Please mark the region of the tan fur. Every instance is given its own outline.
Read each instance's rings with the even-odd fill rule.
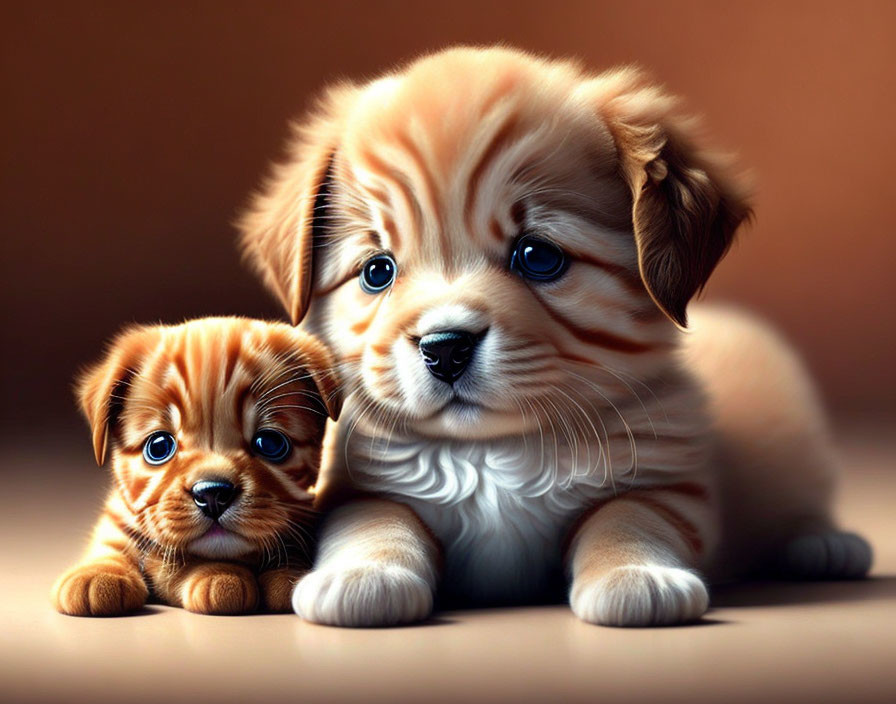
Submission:
[[[776,379],[803,375],[784,346],[761,344],[769,335],[755,322],[741,326],[711,318],[706,332],[686,333],[688,301],[700,291],[750,211],[746,187],[721,155],[712,151],[672,97],[629,67],[591,76],[573,63],[540,59],[514,50],[462,48],[431,54],[363,86],[339,85],[293,142],[288,158],[242,219],[244,250],[295,321],[323,337],[339,359],[349,395],[344,416],[328,442],[325,492],[339,508],[326,520],[317,567],[297,587],[293,606],[306,619],[341,625],[372,625],[420,619],[431,603],[438,545],[444,558],[440,589],[480,603],[522,601],[543,593],[565,556],[572,609],[586,621],[616,625],[665,624],[697,619],[708,606],[707,590],[698,574],[775,567],[804,576],[855,576],[868,568],[867,547],[835,531],[829,517],[830,459],[811,392],[783,405],[778,386],[755,398],[736,382],[752,364]],[[451,388],[426,373],[416,344],[426,333],[459,329],[480,339],[470,370]],[[507,268],[514,242],[525,233],[561,247],[572,263],[562,277],[548,284],[525,280]],[[356,280],[366,260],[385,251],[395,259],[398,275],[387,291],[372,296]],[[765,526],[761,499],[781,490],[794,493]],[[737,329],[738,349],[715,341]],[[752,501],[740,511],[737,493],[747,485]],[[382,497],[380,502],[352,501],[358,491]],[[761,458],[767,467],[756,476],[750,461]],[[770,420],[793,432],[767,431]],[[802,485],[818,486],[801,500]],[[734,409],[750,407],[746,420]]]
[[[580,86],[578,91],[582,99],[596,106],[615,140],[620,160],[620,168],[633,194],[633,229],[639,257],[639,268],[644,284],[658,306],[678,324],[687,326],[686,307],[691,298],[702,289],[716,265],[732,243],[736,229],[749,216],[748,189],[744,180],[735,178],[722,155],[700,148],[695,120],[675,111],[677,100],[647,81],[639,71],[628,68],[607,73]]]
[[[327,416],[338,417],[341,400],[329,353],[317,340],[284,324],[236,318],[205,318],[174,326],[134,327],[118,336],[104,360],[83,374],[77,391],[90,426],[98,465],[110,455],[114,482],[84,558],[57,581],[52,594],[57,610],[70,615],[103,616],[126,613],[142,606],[150,594],[166,603],[200,613],[233,614],[257,610],[282,611],[289,608],[289,591],[306,568],[314,513],[311,508],[320,460],[320,446]],[[198,480],[230,480],[237,488],[237,497],[218,522],[226,531],[224,539],[209,538],[207,532],[219,526],[199,510],[188,491]],[[261,427],[278,429],[292,439],[293,449],[283,462],[273,465],[248,451],[253,433]],[[145,439],[155,431],[169,431],[178,440],[176,454],[163,465],[148,465],[141,455]]]

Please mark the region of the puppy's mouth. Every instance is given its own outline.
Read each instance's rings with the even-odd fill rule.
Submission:
[[[491,405],[490,400],[475,396],[471,398],[462,390],[455,390],[433,410],[411,422],[415,431],[429,437],[460,439],[470,439],[491,438],[528,432],[534,428],[534,419],[521,413],[519,407]]]
[[[190,542],[189,549],[193,554],[208,558],[231,558],[251,552],[254,548],[253,544],[243,536],[223,526],[215,520],[204,534]]]
[[[229,530],[225,528],[219,523],[215,522],[201,537],[212,537],[230,535],[234,535],[234,532]]]
[[[414,427],[419,432],[436,437],[469,438],[500,435],[519,431],[519,419],[516,413],[495,408],[479,400],[472,400],[455,392],[448,400],[426,416],[415,423]]]
[[[461,425],[472,423],[481,418],[487,410],[485,406],[456,397],[442,407],[439,412],[445,419]]]
[[[480,416],[489,410],[485,405],[479,402],[464,398],[455,392],[448,400],[430,414],[425,420],[429,420],[442,416],[456,417],[458,418],[470,416]]]

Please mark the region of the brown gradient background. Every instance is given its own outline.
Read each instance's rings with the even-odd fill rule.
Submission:
[[[776,321],[806,355],[835,413],[864,413],[893,410],[896,393],[896,275],[896,227],[894,223],[896,143],[896,2],[638,2],[323,2],[29,3],[4,8],[2,19],[2,183],[3,433],[34,427],[79,428],[69,386],[75,370],[98,355],[103,341],[127,321],[171,321],[204,314],[280,315],[278,308],[238,259],[231,222],[271,160],[279,155],[289,119],[302,113],[321,86],[338,77],[365,78],[418,53],[455,43],[505,42],[551,55],[580,57],[595,70],[627,61],[640,63],[703,115],[718,144],[736,150],[757,179],[756,221],[716,272],[706,298],[738,301]]]
[[[896,176],[896,2],[645,2],[530,2],[228,2],[24,2],[0,6],[0,199],[2,308],[0,455],[0,700],[20,702],[336,701],[615,702],[896,702],[892,657],[896,649],[896,477],[896,441],[892,436],[896,348]],[[79,366],[98,357],[104,340],[126,323],[232,313],[279,317],[279,309],[239,261],[231,222],[286,137],[288,118],[301,114],[322,85],[338,77],[364,78],[424,51],[456,43],[500,42],[558,56],[577,56],[596,70],[626,61],[640,63],[703,114],[719,144],[737,150],[757,180],[756,221],[716,272],[706,298],[741,302],[776,322],[803,351],[841,425],[836,438],[847,470],[838,515],[873,541],[877,555],[874,579],[860,583],[740,586],[713,592],[714,610],[695,628],[607,630],[578,622],[565,606],[446,613],[423,627],[374,631],[322,628],[289,615],[214,619],[154,605],[131,619],[71,619],[52,612],[46,599],[52,580],[77,556],[100,504],[106,473],[94,468],[88,438],[71,400],[71,378]]]

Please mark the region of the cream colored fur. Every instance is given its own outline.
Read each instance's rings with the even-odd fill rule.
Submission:
[[[717,478],[722,504],[724,545],[712,567],[715,578],[726,579],[768,567],[769,555],[785,558],[789,540],[799,536],[826,536],[831,545],[820,545],[814,540],[796,542],[796,547],[813,555],[790,555],[795,571],[810,570],[808,576],[822,576],[827,559],[844,560],[840,568],[845,576],[858,576],[868,569],[872,557],[867,545],[852,535],[835,533],[832,513],[839,467],[828,424],[812,381],[793,349],[771,328],[753,315],[729,307],[694,306],[684,348],[685,361],[706,390],[715,429]]]
[[[339,360],[348,398],[341,420],[329,437],[320,507],[334,509],[325,523],[315,570],[300,582],[293,597],[294,610],[309,620],[348,627],[417,621],[428,614],[438,595],[477,604],[525,602],[544,598],[565,577],[573,612],[586,621],[610,625],[661,625],[698,619],[709,604],[704,578],[771,569],[805,577],[855,577],[867,570],[871,555],[861,538],[836,532],[829,515],[834,463],[814,393],[793,353],[761,324],[739,313],[694,309],[689,330],[687,303],[703,286],[749,212],[745,189],[666,94],[629,68],[591,76],[572,63],[547,61],[511,50],[460,48],[427,56],[372,83],[330,90],[318,113],[298,131],[289,155],[241,222],[247,253],[294,320],[329,343]],[[480,340],[471,364],[452,386],[429,375],[416,344],[422,336],[447,329],[466,331]],[[509,269],[510,253],[521,235],[537,236],[566,251],[571,267],[551,284],[527,280]],[[357,276],[365,262],[385,251],[393,257],[399,275],[388,289],[374,295],[361,289]]]

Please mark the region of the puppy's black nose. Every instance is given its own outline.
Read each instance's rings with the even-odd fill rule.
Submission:
[[[215,519],[219,518],[227,509],[235,497],[236,489],[232,483],[225,481],[209,480],[207,481],[200,481],[193,485],[190,491],[194,501],[206,516]]]
[[[419,347],[425,365],[430,373],[438,379],[451,384],[462,376],[473,356],[475,348],[481,337],[465,331],[446,331],[431,333],[420,338]]]

